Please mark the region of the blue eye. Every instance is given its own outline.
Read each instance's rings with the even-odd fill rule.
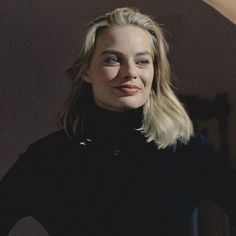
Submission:
[[[139,59],[136,63],[141,66],[146,66],[146,65],[150,64],[150,60],[145,58],[140,58],[142,59]]]
[[[118,58],[114,56],[110,56],[106,58],[105,57],[104,61],[106,64],[115,65],[119,64],[120,62]]]

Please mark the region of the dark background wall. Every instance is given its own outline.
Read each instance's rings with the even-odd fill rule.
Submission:
[[[116,7],[125,6],[136,6],[143,12],[152,15],[169,31],[168,36],[170,47],[170,58],[175,76],[175,82],[178,88],[178,92],[185,94],[192,94],[209,99],[213,99],[217,93],[227,92],[232,109],[229,119],[230,130],[229,135],[230,159],[233,165],[236,166],[236,84],[236,27],[221,15],[199,0],[162,0],[130,1],[115,0],[111,1],[103,0],[98,1],[88,0],[26,0],[18,1],[9,0],[0,2],[0,177],[2,177],[18,157],[19,153],[23,152],[28,144],[56,129],[56,113],[69,91],[68,82],[64,73],[65,69],[74,59],[80,34],[87,22],[99,15]],[[24,224],[18,224],[11,235],[26,235],[31,229],[33,233],[27,235],[45,235],[43,230],[30,218],[25,225],[29,226],[24,229]],[[213,131],[212,141],[218,143],[213,133],[217,133],[217,121],[213,121],[213,125],[208,124]]]

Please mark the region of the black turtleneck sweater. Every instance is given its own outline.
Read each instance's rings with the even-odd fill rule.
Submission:
[[[230,216],[235,217],[236,213],[236,172],[216,154],[212,148],[202,136],[194,136],[187,145],[179,144],[161,150],[153,143],[147,143],[145,137],[136,129],[141,126],[142,118],[142,108],[125,112],[112,112],[99,108],[94,105],[86,113],[83,133],[72,139],[67,137],[63,130],[58,131],[30,145],[27,150],[17,161],[0,183],[0,235],[6,235],[18,220],[26,216],[32,216],[53,236],[90,236],[94,235],[119,236],[149,236],[153,235],[164,236],[188,236],[189,221],[195,208],[201,199],[208,199],[218,202]]]

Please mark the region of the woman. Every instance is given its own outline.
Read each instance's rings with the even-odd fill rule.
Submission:
[[[30,215],[40,222],[50,235],[74,236],[79,235],[138,235],[181,236],[188,235],[188,224],[194,210],[202,198],[210,199],[219,203],[234,218],[236,211],[236,175],[234,170],[220,159],[202,137],[193,135],[192,124],[183,107],[172,91],[170,83],[170,69],[166,54],[167,47],[160,27],[149,17],[129,8],[119,8],[90,23],[81,44],[81,49],[77,60],[69,70],[72,80],[72,91],[59,115],[62,129],[32,144],[11,169],[0,184],[1,196],[0,226],[1,235],[5,235],[19,219]]]

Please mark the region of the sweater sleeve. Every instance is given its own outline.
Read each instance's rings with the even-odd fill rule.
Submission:
[[[212,169],[212,174],[211,178],[209,178],[214,188],[213,195],[215,191],[215,201],[223,208],[225,212],[229,215],[231,224],[234,231],[234,235],[236,235],[236,181],[236,172],[227,161],[217,160],[215,165]],[[213,198],[214,200],[214,195]]]
[[[4,236],[8,234],[14,225],[21,219],[27,216],[31,216],[31,208],[33,200],[33,197],[36,193],[36,184],[34,180],[36,174],[31,156],[29,149],[28,151],[21,155],[14,165],[12,166],[8,172],[3,178],[0,183],[0,236]]]
[[[197,178],[196,182],[199,186],[196,188],[200,189],[200,197],[206,199],[214,201],[219,204],[228,215],[235,232],[236,226],[236,171],[225,158],[221,156],[217,153],[212,145],[204,138],[200,137],[198,142],[195,146],[195,155],[197,160],[196,169],[197,175],[196,173]]]

